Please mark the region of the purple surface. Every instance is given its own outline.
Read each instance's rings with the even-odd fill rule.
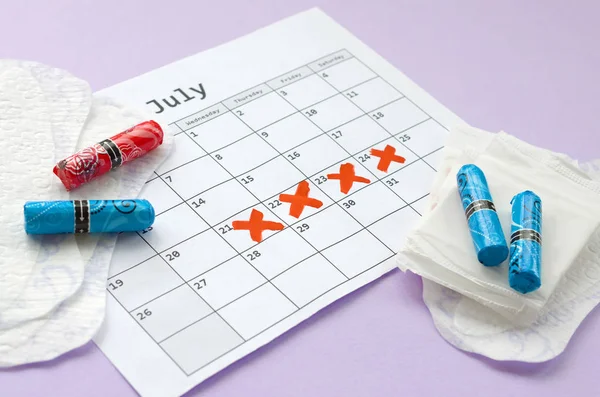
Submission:
[[[91,82],[95,91],[183,57],[218,45],[300,11],[318,6],[472,125],[495,131],[502,129],[532,143],[569,154],[584,160],[600,156],[600,137],[596,115],[600,106],[600,58],[598,48],[600,3],[593,1],[505,1],[501,2],[463,1],[284,1],[101,1],[0,1],[0,56],[34,60],[67,69]],[[413,395],[450,397],[485,393],[486,397],[582,395],[594,395],[600,388],[596,365],[600,350],[600,312],[596,309],[584,322],[562,356],[543,364],[498,363],[466,354],[448,345],[437,333],[421,297],[421,279],[396,271],[339,301],[265,347],[229,367],[190,392],[189,396],[369,396]],[[50,363],[0,371],[0,395],[13,397],[45,395],[70,396],[136,396],[132,388],[93,343]]]

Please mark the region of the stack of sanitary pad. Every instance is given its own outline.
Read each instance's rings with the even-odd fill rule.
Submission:
[[[448,137],[441,166],[431,191],[427,212],[406,239],[397,257],[398,265],[403,271],[409,270],[424,277],[424,299],[432,314],[436,326],[444,338],[459,348],[500,360],[541,361],[551,359],[563,351],[578,325],[600,299],[600,183],[597,163],[580,164],[564,155],[535,147],[503,132],[495,134],[465,126],[454,129]],[[477,165],[485,173],[506,238],[510,242],[511,198],[523,190],[532,190],[541,197],[543,204],[542,261],[542,287],[528,294],[522,294],[510,288],[508,281],[508,260],[498,267],[486,267],[478,263],[457,188],[456,175],[459,168],[468,162]]]

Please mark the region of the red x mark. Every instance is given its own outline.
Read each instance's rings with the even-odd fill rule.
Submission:
[[[366,178],[360,176],[356,176],[353,163],[345,163],[340,166],[340,174],[328,174],[327,177],[329,179],[340,179],[340,191],[347,194],[351,188],[354,182],[370,183],[370,180]]]
[[[396,149],[390,145],[386,145],[383,151],[375,149],[371,149],[370,153],[374,156],[379,157],[380,159],[378,164],[377,169],[386,173],[392,161],[401,163],[405,163],[405,158],[401,157],[402,156],[395,155]]]
[[[234,230],[249,230],[251,239],[256,242],[262,242],[262,232],[265,230],[281,230],[285,227],[282,223],[271,221],[263,221],[264,216],[262,212],[255,209],[252,209],[249,221],[233,221],[232,224]]]
[[[294,195],[286,194],[280,194],[279,199],[282,202],[286,202],[290,203],[290,208],[289,215],[294,217],[299,218],[305,206],[316,208],[320,208],[323,204],[320,200],[313,198],[308,197],[310,189],[308,181],[305,180],[299,183],[297,187],[296,191]]]

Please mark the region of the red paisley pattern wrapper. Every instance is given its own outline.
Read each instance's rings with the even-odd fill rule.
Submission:
[[[150,120],[134,126],[110,138],[83,149],[61,161],[56,164],[53,171],[59,178],[67,190],[72,190],[113,169],[144,155],[162,144],[164,135],[160,125],[154,121]]]

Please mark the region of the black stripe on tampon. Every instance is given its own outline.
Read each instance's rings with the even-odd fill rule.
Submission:
[[[86,200],[74,200],[73,203],[75,210],[75,233],[89,233],[90,229],[90,213],[89,202]]]
[[[99,143],[107,152],[110,158],[111,164],[111,168],[115,168],[121,165],[122,161],[122,154],[120,150],[116,144],[110,139],[107,139],[100,142]]]
[[[511,235],[511,239],[510,244],[519,240],[528,240],[535,241],[541,244],[541,237],[540,233],[535,230],[531,229],[519,229]]]
[[[78,200],[73,200],[72,203],[73,203],[74,213],[74,232],[77,233],[77,229],[78,221],[77,221],[81,216],[81,208],[80,201]]]
[[[495,212],[496,210],[493,202],[489,200],[478,200],[471,202],[467,207],[465,211],[466,216],[468,220],[473,214],[474,213],[481,210],[491,210]]]

